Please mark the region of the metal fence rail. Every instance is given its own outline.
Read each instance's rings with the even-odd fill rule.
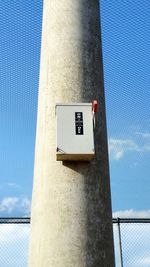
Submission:
[[[116,263],[116,267],[150,267],[150,219],[138,218],[125,218],[127,219],[120,218],[116,218],[112,220],[113,224],[114,238],[115,251]],[[28,250],[29,236],[30,222],[30,218],[17,217],[11,218],[0,218],[0,267],[27,267]]]
[[[4,218],[0,218],[0,224],[29,224],[30,222],[30,217],[24,217],[26,218],[20,217],[2,217]]]

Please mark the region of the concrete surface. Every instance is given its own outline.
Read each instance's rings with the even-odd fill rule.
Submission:
[[[99,0],[44,0],[43,26],[40,73],[38,113],[37,131],[35,157],[34,183],[33,191],[29,261],[29,267],[114,267],[114,260],[111,215],[110,184],[109,177],[105,112],[105,104],[103,82],[102,57],[101,50],[99,20]],[[55,103],[64,103],[89,102],[98,99],[98,111],[96,117],[95,142],[96,150],[96,157],[90,163],[82,162],[62,162],[56,161],[56,132]]]

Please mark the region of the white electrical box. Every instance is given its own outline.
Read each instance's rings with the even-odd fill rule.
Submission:
[[[75,104],[56,104],[57,130],[57,137],[56,160],[62,161],[66,160],[71,161],[77,160],[78,161],[89,161],[93,159],[95,153],[94,144],[93,122],[93,118],[92,103],[79,103]]]

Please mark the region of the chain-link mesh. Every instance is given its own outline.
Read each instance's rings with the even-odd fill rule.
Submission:
[[[22,218],[16,219],[18,218],[0,218],[0,267],[27,267],[28,252],[29,234],[29,219]]]
[[[150,267],[150,219],[113,219],[114,243],[115,253],[116,267]],[[27,267],[28,255],[29,238],[30,222],[30,218],[0,218],[0,267]]]
[[[140,267],[144,266],[145,267],[149,267],[150,265],[150,224],[140,223],[132,224],[134,223],[126,224],[122,223],[121,225],[122,245],[124,267],[128,266],[133,267]]]
[[[33,1],[16,1],[8,0],[6,1],[0,1],[0,190],[0,216],[27,216],[29,213],[29,203],[31,195],[33,170],[34,149],[37,101],[38,89],[41,34],[43,0]]]
[[[104,75],[106,99],[109,149],[110,167],[113,210],[144,209],[149,209],[149,186],[150,130],[150,90],[149,86],[150,82],[150,73],[149,69],[150,63],[150,0],[119,0],[121,1],[101,0],[101,15],[104,69]],[[141,201],[139,201],[139,195],[142,195]]]
[[[114,220],[114,227],[113,225],[114,233],[115,254],[116,260],[116,267],[149,267],[150,265],[150,220],[148,219],[116,219],[118,220]]]

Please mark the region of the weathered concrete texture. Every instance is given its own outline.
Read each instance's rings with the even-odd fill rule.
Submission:
[[[45,0],[44,5],[43,26],[40,77],[38,116],[35,159],[35,166],[32,208],[31,233],[29,263],[29,267],[114,267],[114,260],[112,230],[111,219],[111,209],[109,176],[105,119],[105,105],[103,85],[103,77],[99,22],[99,0]],[[94,160],[89,163],[83,162],[56,162],[56,140],[55,103],[90,102],[97,98],[99,103],[98,112],[96,118],[95,140],[96,150],[96,156]]]

